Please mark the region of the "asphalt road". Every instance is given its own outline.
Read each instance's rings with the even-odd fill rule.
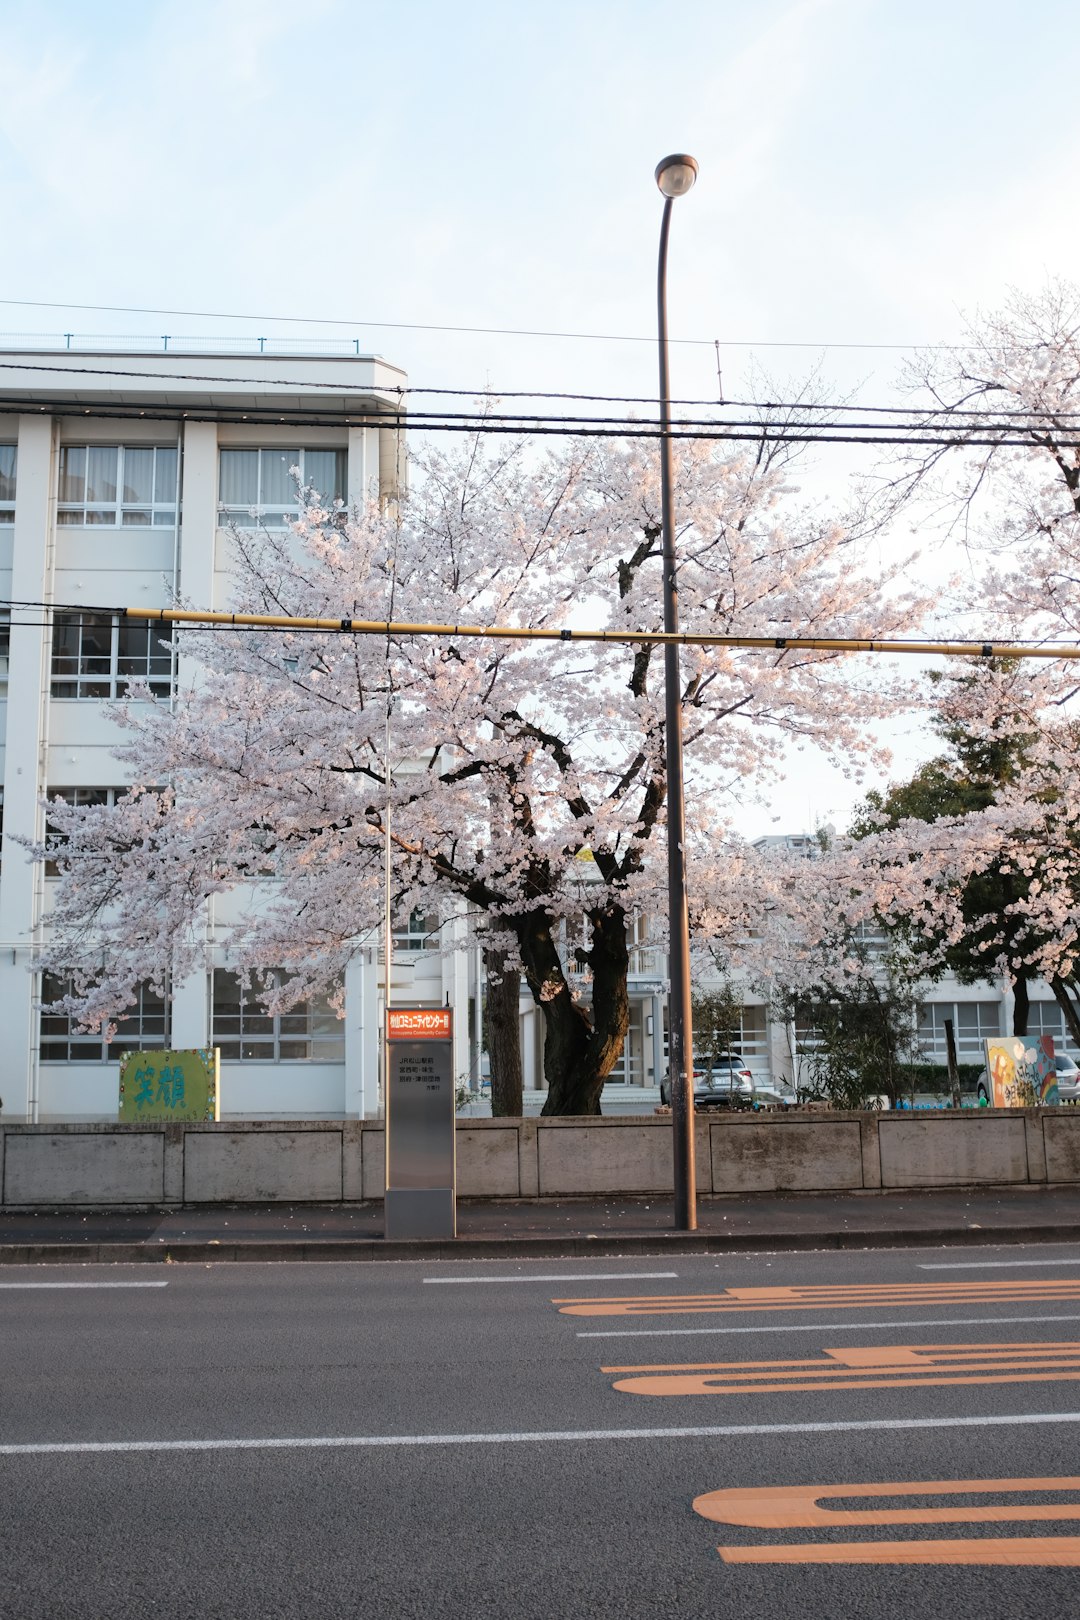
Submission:
[[[1080,1244],[1065,1246],[515,1262],[119,1267],[7,1267],[0,1275],[0,1615],[6,1620],[383,1616],[534,1620],[690,1617],[946,1616],[953,1620],[1069,1614],[1075,1607],[1080,1545]]]

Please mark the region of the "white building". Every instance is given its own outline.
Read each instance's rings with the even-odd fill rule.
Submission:
[[[43,795],[100,803],[125,787],[124,772],[111,753],[117,734],[105,706],[136,673],[167,694],[174,660],[160,645],[163,629],[126,623],[109,609],[129,605],[167,606],[178,594],[198,607],[228,605],[228,523],[256,508],[268,525],[283,524],[296,509],[290,466],[323,491],[360,501],[393,493],[401,474],[400,391],[405,374],[376,357],[250,353],[72,350],[0,354],[0,597],[18,605],[1,622],[4,685],[0,715],[5,822],[0,857],[0,1007],[5,1035],[0,1084],[5,1118],[71,1119],[115,1116],[118,1056],[131,1046],[221,1046],[223,1113],[228,1116],[375,1114],[383,969],[377,942],[360,952],[346,979],[349,1013],[344,1021],[315,1003],[270,1020],[241,991],[219,948],[210,955],[210,971],[175,987],[169,1006],[147,990],[110,1047],[37,1008],[42,988],[28,968],[46,926],[52,879],[14,839],[44,834]],[[417,923],[400,937],[393,995],[459,1009],[456,1066],[463,1075],[479,1072],[478,1019],[468,957],[428,950],[428,931]],[[238,901],[227,898],[211,905],[208,926],[212,944]]]

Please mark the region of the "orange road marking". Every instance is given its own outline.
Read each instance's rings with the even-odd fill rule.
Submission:
[[[684,1295],[647,1295],[553,1299],[561,1313],[579,1316],[658,1316],[823,1309],[927,1307],[942,1304],[1004,1303],[1080,1299],[1080,1279],[1055,1278],[1040,1280],[1024,1279],[930,1282],[891,1284],[794,1286],[759,1288],[731,1288],[712,1294]]]
[[[1026,1523],[1080,1520],[1080,1501],[1054,1504],[998,1502],[905,1508],[835,1509],[822,1505],[834,1499],[869,1498],[1080,1493],[1080,1476],[1015,1478],[733,1488],[707,1493],[693,1500],[694,1511],[713,1522],[757,1529],[830,1528],[841,1526]],[[728,1563],[952,1564],[1080,1566],[1080,1536],[1052,1536],[725,1546],[718,1547],[719,1556]]]
[[[912,1508],[833,1509],[820,1504],[837,1499],[1080,1492],[1080,1476],[1061,1476],[816,1485],[787,1485],[727,1488],[701,1495],[693,1501],[694,1512],[716,1523],[759,1529],[864,1526],[1055,1521],[1080,1519],[1080,1502],[1057,1504],[984,1503]]]
[[[616,1380],[613,1387],[622,1392],[654,1396],[711,1394],[722,1395],[892,1387],[905,1388],[968,1384],[1043,1382],[1080,1379],[1080,1342],[1036,1343],[976,1345],[890,1346],[826,1349],[821,1357],[808,1359],[601,1368],[605,1374],[634,1374]]]
[[[1052,1537],[984,1538],[965,1540],[943,1540],[775,1545],[719,1546],[717,1552],[726,1563],[740,1564],[954,1565],[958,1566],[1080,1567],[1080,1538],[1068,1536]]]

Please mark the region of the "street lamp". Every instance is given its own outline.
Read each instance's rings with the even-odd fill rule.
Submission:
[[[665,643],[665,730],[667,794],[669,946],[669,1073],[673,1139],[675,1228],[681,1231],[697,1229],[692,1061],[692,1029],[685,849],[685,827],[680,662],[677,643]],[[666,297],[667,246],[673,200],[691,190],[699,169],[694,157],[675,153],[662,160],[654,174],[665,200],[660,233],[657,282],[664,629],[670,634],[678,631],[678,588],[674,541],[673,486]]]

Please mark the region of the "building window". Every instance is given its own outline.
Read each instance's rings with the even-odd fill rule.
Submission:
[[[213,971],[212,1012],[212,1045],[219,1047],[222,1061],[299,1061],[342,1062],[345,1056],[344,1025],[325,996],[297,1003],[286,1012],[267,1014],[255,986],[243,990],[239,975],[227,970]]]
[[[102,1032],[79,1032],[76,1020],[66,1013],[45,1011],[45,1006],[71,993],[71,982],[47,973],[42,976],[40,1026],[40,1058],[42,1062],[115,1062],[127,1052],[150,1049],[168,1049],[170,1037],[170,1010],[168,1002],[148,985],[139,985],[135,1006],[117,1021],[117,1031],[111,1042],[105,1040]]]
[[[343,449],[303,449],[289,448],[235,449],[223,448],[220,452],[219,487],[219,511],[224,522],[244,527],[257,523],[267,527],[285,527],[299,515],[299,501],[296,482],[291,470],[297,467],[301,486],[312,488],[328,501],[347,499],[347,451]]]
[[[175,528],[177,522],[179,457],[177,446],[104,446],[66,445],[61,447],[57,520],[60,525],[150,526]]]
[[[1056,1002],[1032,1001],[1029,1008],[1028,1037],[1033,1040],[1043,1035],[1053,1036],[1055,1053],[1063,1053],[1074,1058],[1080,1058],[1080,1049],[1065,1026],[1062,1010]]]
[[[920,1006],[918,1024],[918,1046],[928,1061],[945,1062],[947,1054],[944,1024],[947,1019],[952,1019],[958,1059],[965,1061],[982,1061],[985,1055],[983,1044],[986,1038],[1001,1034],[999,1001],[983,1002],[931,1003]]]
[[[118,614],[86,613],[58,613],[54,620],[51,693],[53,698],[112,699],[122,695],[131,681],[146,680],[154,697],[169,697],[173,679],[173,630],[171,624],[130,622]]]
[[[0,524],[13,524],[15,515],[17,456],[17,446],[13,444],[0,444]]]
[[[752,1005],[743,1005],[740,1010],[740,1022],[737,1030],[733,1028],[729,1045],[729,1055],[740,1058],[749,1066],[756,1060],[767,1065],[768,1053],[767,1007],[763,1004]],[[668,1008],[666,1002],[663,1011],[663,1052],[665,1064],[669,1057],[669,1037]],[[699,1058],[695,1057],[695,1066],[700,1066]]]
[[[0,700],[6,699],[7,695],[10,649],[10,610],[4,608],[0,613]]]
[[[396,954],[405,954],[428,950],[438,950],[440,942],[440,923],[437,915],[425,913],[418,909],[414,909],[409,916],[407,927],[403,929],[399,926],[393,929],[393,949]]]
[[[112,805],[128,790],[121,788],[75,787],[77,788],[48,789],[46,796],[51,801],[58,799],[73,807]],[[51,821],[46,814],[46,838],[56,856],[60,856],[68,838]],[[45,862],[45,876],[56,877],[60,875],[58,859],[52,858]]]

